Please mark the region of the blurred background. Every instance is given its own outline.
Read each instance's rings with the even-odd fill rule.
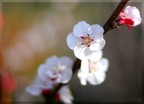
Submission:
[[[53,2],[49,2],[37,0],[32,0],[31,2],[27,2],[24,0],[4,0],[1,2],[0,23],[1,38],[0,45],[1,48],[0,53],[0,64],[1,76],[3,73],[2,80],[3,85],[1,99],[2,97],[3,102],[31,102],[31,104],[34,104],[34,102],[43,102],[43,98],[40,96],[33,96],[27,93],[25,89],[33,80],[37,73],[37,69],[40,64],[44,63],[46,59],[52,55],[63,56],[65,55],[70,57],[74,60],[76,59],[74,55],[72,50],[67,47],[66,40],[67,35],[72,31],[74,25],[78,22],[83,20],[91,24],[99,24],[103,26],[117,6],[120,0],[108,0],[106,3],[106,0],[94,0],[90,2],[86,1],[84,2],[77,0],[70,2],[66,0],[62,2],[58,1]],[[125,26],[109,31],[105,36],[106,44],[103,50],[105,59],[106,57],[109,61],[109,67],[106,78],[105,82],[101,84],[96,86],[92,86],[88,84],[87,86],[81,86],[76,74],[74,76],[70,83],[70,87],[75,100],[75,102],[142,102],[142,69],[143,47],[142,24],[140,26],[134,27],[130,30]],[[126,5],[136,6],[140,11],[142,17],[142,3],[143,2],[132,0],[136,2],[130,2]]]

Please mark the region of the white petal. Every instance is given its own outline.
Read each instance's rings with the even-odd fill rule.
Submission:
[[[48,79],[45,81],[40,83],[43,84],[43,87],[41,88],[46,89],[53,89],[54,85],[54,82]]]
[[[60,56],[59,60],[61,64],[67,66],[71,68],[73,64],[73,60],[69,57],[65,56],[61,57]]]
[[[97,81],[98,84],[102,84],[100,83],[104,82],[106,76],[104,72],[97,72],[96,74],[95,72],[95,77]]]
[[[88,78],[87,79],[88,82],[92,85],[96,85],[97,84],[97,80],[95,78],[93,74],[89,74]]]
[[[31,94],[33,95],[37,95],[41,94],[42,88],[45,86],[42,84],[42,80],[40,80],[40,78],[36,76],[34,80],[31,84],[31,85],[26,88],[26,91]]]
[[[63,102],[66,104],[72,104],[72,100],[74,99],[73,96],[72,96],[70,91],[67,86],[63,86],[60,90],[59,92],[60,96],[60,98],[62,101]]]
[[[96,73],[91,73],[87,79],[90,84],[93,85],[101,84],[105,79],[105,73],[103,72],[94,72]]]
[[[32,95],[40,95],[43,89],[52,89],[53,88],[53,84],[52,81],[49,80],[45,81],[40,80],[37,76],[32,83],[31,85],[26,88],[26,91]]]
[[[47,80],[46,71],[46,66],[43,64],[39,66],[38,71],[38,77],[42,80]]]
[[[85,72],[84,72],[80,70],[79,72],[78,70],[78,77],[82,79],[87,79],[87,77],[89,73]]]
[[[142,21],[141,18],[133,18],[134,24],[131,26],[136,26],[140,24],[141,24]]]
[[[46,68],[49,69],[54,66],[54,65],[58,63],[58,57],[56,56],[52,56],[46,59]]]
[[[54,75],[53,72],[53,70],[47,70],[45,73],[48,79],[49,78],[57,78],[58,76],[58,74]]]
[[[88,29],[90,25],[84,21],[82,21],[80,22],[74,26],[73,32],[76,37],[79,37],[83,35],[87,32],[87,28]]]
[[[105,45],[106,43],[104,39],[97,41],[96,42],[91,44],[89,48],[90,48],[91,51],[98,51],[102,49]]]
[[[80,71],[79,70],[78,74],[77,74],[81,84],[85,86],[86,84],[87,86],[87,80],[86,82],[88,74],[89,73],[87,73]]]
[[[85,59],[81,60],[81,68],[79,72],[79,73],[83,72],[82,75],[84,73],[88,73],[89,71],[88,66],[89,62],[88,64],[88,59]]]
[[[40,88],[32,87],[34,86],[30,86],[26,88],[26,91],[32,95],[37,96],[35,95],[40,95],[42,90]]]
[[[87,56],[90,61],[92,61],[96,62],[100,60],[102,57],[103,53],[100,49],[100,51],[98,51],[90,52],[92,53],[88,56]]]
[[[100,65],[98,67],[100,71],[106,72],[107,71],[109,66],[109,62],[106,58],[102,58],[98,63],[97,65]]]
[[[80,79],[81,86],[82,84],[83,86],[87,85],[87,83],[86,79],[84,80],[85,79]]]
[[[72,69],[69,69],[67,68],[62,75],[61,80],[60,78],[60,83],[67,83],[71,80],[72,74]]]
[[[81,45],[76,45],[74,48],[74,54],[77,58],[81,59],[86,58],[86,54],[85,53],[86,47],[85,47]]]
[[[139,10],[135,7],[129,6],[127,6],[124,11],[124,13],[126,17],[131,19],[139,15],[140,15],[140,14]]]
[[[94,37],[95,40],[99,40],[103,39],[103,35],[104,31],[103,27],[99,26],[101,25],[96,24],[95,25],[91,25],[88,29],[89,36],[90,34],[93,38]]]
[[[78,40],[79,39],[75,36],[73,35],[75,34],[71,33],[67,36],[67,44],[69,48],[73,50],[75,45],[76,45],[76,43]]]

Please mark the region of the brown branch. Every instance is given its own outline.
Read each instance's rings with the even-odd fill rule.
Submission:
[[[116,20],[119,15],[119,14],[122,10],[129,0],[122,0],[117,7],[108,20],[104,26],[103,25],[104,30],[104,34],[110,30],[113,29],[113,25],[115,24],[113,24],[115,20]],[[55,98],[54,97],[54,95],[58,92],[61,87],[68,84],[69,83],[65,84],[60,84],[62,83],[59,84],[54,88],[52,92],[49,96],[50,96],[52,97],[48,98],[48,101],[47,99],[46,101],[45,104],[48,104],[46,102],[49,102],[50,102],[49,100],[51,100],[52,103],[52,100],[54,100],[50,98]],[[76,61],[75,61],[72,69],[73,73],[73,76],[79,69],[81,64],[81,60],[80,59],[76,59]]]

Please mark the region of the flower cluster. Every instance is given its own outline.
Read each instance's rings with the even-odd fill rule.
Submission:
[[[105,58],[101,57],[103,56],[103,52],[102,50],[106,43],[103,36],[104,32],[104,28],[97,24],[91,25],[90,25],[84,21],[82,21],[77,23],[74,27],[72,32],[68,34],[67,39],[67,44],[70,49],[73,50],[74,54],[77,58],[81,60],[81,64],[80,69],[78,72],[78,78],[80,79],[80,83],[83,85],[87,85],[87,82],[92,85],[96,85],[100,84],[105,81],[106,76],[106,72],[108,69],[109,65],[109,61]],[[70,58],[65,56],[63,57],[58,58],[57,56],[52,56],[46,60],[45,64],[40,65],[38,69],[38,73],[35,79],[31,85],[27,87],[26,91],[33,95],[36,95],[43,94],[44,96],[51,93],[56,85],[59,83],[67,84],[70,80],[72,76],[72,72],[73,62]],[[142,20],[140,14],[139,10],[135,7],[128,6],[119,14],[120,18],[116,21],[116,25],[120,26],[124,24],[126,24],[130,30],[130,26],[136,26],[140,24]],[[67,86],[63,86],[57,93],[55,96],[55,99],[60,100],[67,104],[71,104],[73,99],[73,98]]]
[[[106,76],[105,72],[107,71],[108,67],[108,60],[106,58],[98,57],[100,58],[96,58],[98,59],[94,61],[95,60],[82,60],[81,64],[81,68],[78,73],[78,76],[82,85],[86,85],[88,81],[91,85],[96,85],[100,84],[104,81]],[[102,51],[98,51],[101,53],[102,53]]]
[[[130,26],[136,26],[140,24],[141,24],[142,19],[141,18],[139,10],[135,7],[129,6],[128,6],[123,10],[122,11],[119,16],[120,16],[119,24],[126,24],[130,30]]]
[[[90,26],[89,24],[84,21],[82,21],[80,22],[74,26],[73,32],[70,33],[67,38],[67,43],[69,48],[73,50],[76,57],[80,59],[81,59],[81,68],[78,73],[78,76],[82,85],[86,85],[87,83],[86,84],[87,80],[91,85],[96,85],[102,83],[105,79],[105,73],[108,68],[108,60],[104,58],[102,58],[102,48],[104,47],[105,43],[105,41],[103,37],[104,30],[100,25],[96,24]]]
[[[53,56],[47,59],[45,64],[40,65],[40,67],[38,69],[38,74],[35,78],[32,84],[26,88],[26,91],[33,95],[41,95],[39,94],[45,95],[50,94],[54,87],[59,83],[69,83],[67,82],[71,79],[72,73],[72,69],[73,62],[70,58],[65,56],[63,57],[58,58],[57,56]],[[66,104],[71,104],[73,99],[73,98],[67,86],[63,86],[55,96],[56,99],[59,100],[63,101]]]

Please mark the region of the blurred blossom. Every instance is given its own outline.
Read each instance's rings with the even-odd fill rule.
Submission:
[[[126,24],[129,28],[129,24],[131,26],[136,26],[140,24],[141,24],[142,19],[141,18],[139,10],[135,7],[129,6],[127,6],[120,14],[120,21],[119,19],[120,24]]]
[[[107,71],[108,67],[108,60],[106,58],[102,58],[98,61],[84,60],[82,60],[81,64],[81,68],[78,73],[78,76],[82,85],[86,85],[88,81],[91,85],[96,85],[100,84],[104,81],[106,76],[105,73]]]
[[[15,69],[19,69],[19,70],[23,68],[24,68],[23,60],[21,60],[21,58],[16,49],[15,50],[15,46],[14,48],[8,48],[4,50],[4,62],[5,60],[4,64],[5,62],[5,67],[10,69],[11,70],[10,68],[12,68],[13,72],[14,70]]]
[[[60,57],[54,56],[52,56],[47,59],[45,64],[40,65],[39,69],[38,70],[38,75],[42,81],[43,79],[44,81],[49,79],[57,83],[69,83],[67,82],[71,79],[72,75],[72,68],[73,62],[70,58],[66,56]]]
[[[22,37],[19,37],[19,42],[21,41],[27,45],[27,47],[31,48],[32,51],[37,54],[45,53],[45,51],[53,49],[53,46],[54,48],[57,42],[56,34],[54,29],[52,28],[51,27],[48,23],[47,25],[44,23],[37,23],[37,24],[32,27],[32,28],[20,33],[19,35]]]
[[[32,50],[29,45],[28,47],[27,45],[22,43],[23,42],[18,42],[20,43],[15,45],[15,50],[17,51],[17,55],[19,55],[22,59],[27,60],[32,59],[34,56],[32,52]]]
[[[31,94],[37,96],[35,95],[40,95],[40,94],[44,95],[48,95],[53,89],[55,85],[55,84],[52,80],[46,79],[48,80],[41,80],[37,75],[36,77],[31,85],[26,88],[26,91]],[[73,98],[69,89],[67,86],[63,86],[55,96],[55,100],[60,100],[66,104],[72,104],[72,102]]]
[[[59,93],[61,101],[62,101],[66,104],[72,104],[72,100],[74,99],[72,95],[71,94],[70,90],[67,86],[63,86],[59,91]]]
[[[53,87],[53,82],[49,80],[44,80],[46,81],[41,80],[37,75],[34,80],[30,85],[30,87],[29,85],[26,89],[26,91],[35,96],[38,95],[42,94],[43,90],[48,89],[52,89]]]
[[[2,75],[2,90],[5,92],[9,93],[13,93],[15,90],[17,86],[17,85],[15,77],[7,73],[3,72]]]
[[[74,26],[73,30],[74,31],[70,33],[67,38],[67,43],[69,48],[75,51],[74,52],[74,53],[77,58],[82,59],[86,58],[93,57],[97,56],[97,51],[98,51],[103,48],[105,44],[105,40],[103,38],[103,32],[104,32],[103,28],[99,25],[98,24],[92,25],[91,26],[87,23],[84,21],[82,21],[80,22]]]

